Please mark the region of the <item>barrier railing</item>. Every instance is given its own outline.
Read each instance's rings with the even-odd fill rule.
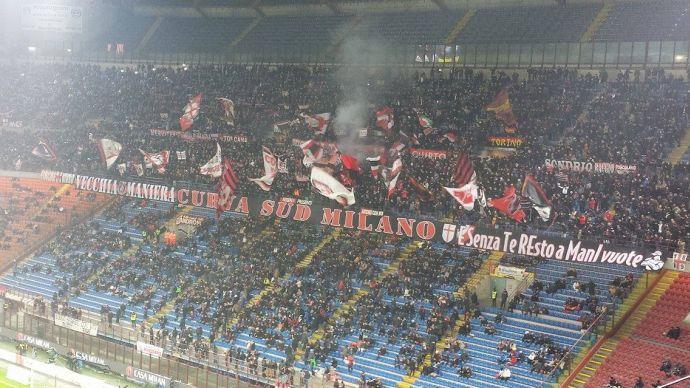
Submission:
[[[602,312],[591,322],[589,327],[580,335],[574,344],[569,347],[562,357],[555,362],[550,372],[544,375],[542,379],[542,386],[548,386],[553,383],[553,380],[556,375],[556,372],[560,372],[569,369],[569,365],[568,365],[577,352],[577,348],[586,341],[592,343],[597,339],[599,335],[598,331],[601,327],[601,322],[606,323],[606,319],[609,313],[605,312]]]
[[[96,337],[60,326],[54,323],[54,314],[47,305],[44,312],[35,301],[36,295],[18,290],[5,290],[5,298],[16,301],[14,311],[5,312],[1,323],[3,327],[27,334],[117,363],[142,369],[196,386],[240,386],[242,381],[267,386],[273,386],[277,383],[289,384],[289,386],[303,386],[308,382],[309,387],[331,387],[338,374],[312,373],[306,378],[304,371],[259,357],[252,363],[241,358],[229,356],[227,349],[220,347],[210,347],[205,354],[199,352],[192,346],[185,350],[172,346],[171,342],[160,343],[135,330],[130,330],[120,325],[110,325],[102,320],[94,313],[82,310],[79,317],[82,321],[97,324],[99,329]],[[160,358],[137,351],[137,340],[162,347],[164,352]]]

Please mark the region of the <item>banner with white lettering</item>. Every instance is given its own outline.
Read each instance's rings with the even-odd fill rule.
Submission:
[[[221,134],[193,133],[153,128],[148,131],[150,135],[162,137],[176,137],[186,141],[219,141],[223,142],[246,143],[249,141],[248,136],[241,134],[231,135]]]
[[[82,33],[83,24],[82,7],[51,4],[29,4],[22,6],[20,19],[21,23],[21,28],[25,30],[51,32],[64,33]]]
[[[293,198],[277,198],[253,194],[249,196],[231,196],[228,211],[246,215],[272,217],[335,227],[407,237],[419,240],[437,241],[484,250],[500,251],[505,253],[540,257],[553,260],[626,265],[633,268],[642,267],[648,270],[659,270],[669,255],[666,250],[632,245],[621,245],[584,240],[561,238],[520,231],[489,228],[480,226],[450,224],[431,219],[422,219],[370,209],[343,209],[333,202],[318,202]],[[162,185],[123,181],[50,171],[42,171],[41,178],[48,181],[73,185],[76,189],[107,194],[162,201],[215,209],[218,199],[217,193]]]
[[[143,354],[149,355],[153,357],[160,358],[163,354],[163,348],[150,344],[141,341],[137,341],[136,346],[137,351]]]
[[[51,348],[52,346],[50,342],[42,339],[23,334],[18,332],[17,335],[17,341],[24,342],[35,347],[40,348],[46,350]]]
[[[76,331],[93,336],[97,336],[98,332],[98,326],[91,323],[60,314],[55,314],[54,323],[58,326],[64,327],[68,329]]]
[[[438,150],[427,149],[415,148],[410,148],[410,155],[415,157],[433,159],[448,159],[448,151]]]
[[[161,388],[170,387],[171,379],[168,377],[144,370],[136,368],[132,366],[128,366],[125,371],[126,377],[135,381],[146,384],[151,384],[154,386]]]
[[[574,161],[550,159],[545,159],[545,168],[550,169],[579,172],[586,172],[615,174],[627,174],[637,172],[637,166],[604,162],[594,162]]]

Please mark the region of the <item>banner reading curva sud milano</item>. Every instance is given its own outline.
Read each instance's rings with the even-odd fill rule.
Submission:
[[[346,209],[330,203],[317,203],[312,201],[293,198],[276,198],[253,196],[232,196],[229,211],[246,215],[272,217],[301,222],[400,236],[426,241],[438,241],[478,249],[499,251],[511,254],[534,256],[557,260],[591,263],[619,264],[635,268],[642,267],[651,270],[660,269],[669,253],[644,247],[600,243],[592,241],[550,237],[521,231],[445,223],[436,220],[412,218],[404,215],[368,209]],[[217,193],[163,185],[124,181],[51,171],[44,171],[40,174],[43,180],[71,185],[80,190],[135,198],[155,200],[215,209],[218,197]]]

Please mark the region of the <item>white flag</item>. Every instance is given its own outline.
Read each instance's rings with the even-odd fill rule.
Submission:
[[[265,171],[264,175],[260,178],[254,178],[250,180],[256,183],[265,191],[269,191],[275,177],[277,173],[278,167],[278,160],[266,146],[262,147],[264,165]]]
[[[108,169],[114,164],[118,157],[122,149],[122,145],[115,141],[103,138],[98,140],[97,143],[101,158],[104,162]]]
[[[312,167],[311,172],[311,185],[320,192],[320,193],[328,198],[335,200],[343,206],[349,206],[355,204],[355,197],[353,192],[349,190],[341,183],[339,181],[324,170],[318,167]]]
[[[164,173],[169,161],[169,156],[170,152],[166,150],[155,153],[148,153],[140,149],[140,151],[144,157],[148,168],[149,164],[154,168],[160,173]]]
[[[209,175],[215,178],[220,177],[222,173],[222,154],[220,145],[217,142],[217,150],[215,155],[204,165],[200,167],[200,173],[203,175]]]
[[[465,210],[470,211],[474,209],[474,205],[475,201],[478,197],[478,188],[476,184],[472,181],[459,188],[453,188],[443,187]]]

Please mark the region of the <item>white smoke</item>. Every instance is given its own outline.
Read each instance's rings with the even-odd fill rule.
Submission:
[[[334,74],[335,80],[341,92],[341,97],[335,112],[334,125],[342,134],[339,138],[339,146],[345,149],[355,147],[359,134],[359,130],[367,126],[372,116],[376,100],[374,95],[376,91],[372,84],[376,79],[372,80],[371,70],[373,66],[383,64],[388,59],[385,46],[374,39],[355,36],[349,36],[342,42],[337,58],[338,62],[342,64]]]

